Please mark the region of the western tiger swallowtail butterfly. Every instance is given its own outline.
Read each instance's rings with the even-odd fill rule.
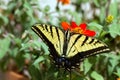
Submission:
[[[109,49],[107,45],[96,39],[80,34],[76,34],[72,33],[69,31],[65,31],[54,26],[43,24],[35,24],[32,28],[33,31],[46,43],[49,48],[49,51],[51,56],[55,63],[55,64],[58,68],[62,67],[63,68],[66,70],[71,71],[71,69],[76,68],[80,65],[79,64],[83,59],[96,54],[105,52],[109,51]]]

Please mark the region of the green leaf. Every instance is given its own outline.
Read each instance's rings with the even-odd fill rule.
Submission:
[[[6,54],[9,49],[10,43],[10,38],[6,37],[6,38],[0,40],[0,59],[2,59]]]
[[[114,74],[118,76],[119,78],[120,76],[120,68],[119,66]]]
[[[22,40],[19,38],[15,38],[14,36],[14,43],[15,41],[16,45],[21,46]]]
[[[36,59],[33,64],[38,64],[42,61],[46,59],[42,56],[38,56],[40,57]]]
[[[110,56],[108,68],[108,75],[110,76],[113,72],[116,66],[118,65],[119,61],[119,57],[113,54],[111,55]]]
[[[116,0],[115,0],[110,4],[109,11],[110,9],[110,14],[114,16],[115,19],[117,17],[118,9],[118,4]]]
[[[46,59],[42,56],[41,56],[35,60],[33,64],[37,69],[40,69],[39,63],[42,61],[44,61]]]
[[[84,62],[84,74],[88,74],[86,73],[91,69],[92,65],[88,60],[89,59],[85,59]]]
[[[45,43],[39,40],[40,41],[34,41],[34,42],[30,44],[31,43],[27,43],[26,46],[27,47],[31,47],[31,46],[36,48],[37,49],[42,49],[45,53],[47,56],[49,54],[48,47]],[[22,48],[23,50],[25,47],[25,46]]]
[[[22,15],[21,14],[21,11],[18,9],[16,9],[14,14],[18,16]]]
[[[32,44],[33,43],[22,43],[21,46],[20,51],[25,50],[26,50],[31,47],[33,47]]]
[[[98,32],[102,30],[103,28],[103,26],[95,22],[92,22],[87,25],[91,27],[89,28],[93,28],[93,29],[98,31]]]
[[[10,1],[7,8],[8,8],[9,12],[10,11],[16,7],[17,6],[16,2],[17,3],[16,1]]]
[[[25,59],[29,59],[30,61],[31,57],[31,54],[27,53],[26,53],[23,55]]]
[[[5,25],[9,23],[7,22],[9,22],[7,17],[4,15],[3,16],[0,12],[0,25]]]
[[[37,68],[33,65],[32,64],[29,68],[29,71],[31,75],[32,79],[33,80],[43,80],[43,76],[40,74],[42,74],[38,68]]]
[[[48,55],[49,54],[48,47],[45,43],[41,42],[41,44],[40,42],[41,46],[45,53],[46,54]]]
[[[114,38],[118,35],[120,35],[120,28],[119,24],[118,24],[115,22],[114,22],[108,27],[110,35]]]
[[[100,19],[100,21],[102,24],[105,19],[105,11],[106,11],[104,7],[101,7]]]
[[[25,56],[24,52],[20,52],[16,54],[18,55],[15,57],[15,61],[19,69],[23,68],[25,59],[24,54]]]
[[[36,49],[40,49],[41,47],[40,41],[35,41],[31,42],[23,43],[20,45],[22,46],[20,50],[20,51],[25,50],[26,50],[31,47],[35,47]]]
[[[104,78],[99,74],[95,71],[94,70],[91,74],[91,77],[95,80],[104,80]]]
[[[28,10],[24,13],[26,13],[28,17],[27,18],[31,19],[30,23],[28,24],[33,25],[31,24],[35,23],[35,20],[33,16],[33,11],[32,7],[29,2],[28,2],[25,0],[24,5],[23,4],[24,8],[26,8]]]
[[[12,50],[10,50],[10,56],[15,57],[16,57],[19,50],[19,49],[20,48],[16,47]]]
[[[98,8],[100,5],[98,0],[93,0],[94,3]]]

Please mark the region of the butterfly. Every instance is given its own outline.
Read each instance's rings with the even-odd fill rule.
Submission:
[[[107,45],[100,41],[96,39],[86,36],[82,34],[77,34],[73,33],[68,30],[66,31],[57,27],[51,25],[43,24],[34,24],[36,25],[32,26],[32,30],[44,41],[49,48],[50,55],[53,60],[55,65],[56,65],[56,67],[60,68],[64,68],[65,70],[72,71],[70,70],[78,67],[79,67],[80,63],[81,61],[82,63],[83,59],[96,54],[110,51],[110,50]]]

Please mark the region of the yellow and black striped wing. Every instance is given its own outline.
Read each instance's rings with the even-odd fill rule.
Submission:
[[[75,34],[71,36],[70,35],[70,39],[68,45],[70,47],[67,48],[66,57],[69,61],[71,64],[71,68],[74,68],[79,66],[81,61],[83,61],[83,59],[96,54],[110,51],[110,50],[107,45],[96,39],[94,39],[90,37],[83,35],[79,34]]]
[[[67,50],[67,53],[66,54],[68,58],[70,58],[76,55],[79,56],[81,57],[79,58],[84,58],[89,56],[92,55],[99,53],[101,53],[109,51],[109,49],[107,45],[102,42],[98,40],[84,35],[79,34],[75,34],[71,36],[68,44],[69,46]]]
[[[57,57],[62,55],[63,49],[64,39],[64,35],[62,31],[58,28],[54,26],[43,24],[35,24],[32,28],[33,31],[38,34],[41,39],[48,45],[50,53],[53,57]]]

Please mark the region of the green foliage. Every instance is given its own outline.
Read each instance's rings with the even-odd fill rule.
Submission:
[[[118,5],[117,0],[114,0],[114,2],[110,4],[110,12],[116,19],[118,16],[118,10],[117,9]]]
[[[1,52],[0,56],[0,60],[4,57],[9,50],[10,45],[10,41],[9,37],[7,38],[1,39],[0,42],[0,50]]]
[[[91,77],[95,80],[104,80],[104,78],[99,74],[95,71],[94,70],[91,74]]]
[[[111,37],[115,38],[116,36],[120,36],[120,27],[119,22],[118,24],[116,19],[112,24],[108,26],[109,28],[109,32],[111,36]]]
[[[119,12],[120,8],[119,9],[120,3],[116,0],[110,0],[112,1],[104,0],[75,0],[70,2],[72,3],[68,4],[70,8],[63,9],[68,5],[63,5],[59,3],[52,3],[53,1],[51,0],[51,3],[49,3],[45,4],[44,1],[40,0],[28,0],[10,0],[7,4],[6,0],[1,0],[0,3],[0,71],[8,71],[9,67],[12,67],[13,69],[17,67],[17,69],[16,73],[19,73],[23,72],[25,67],[27,67],[27,71],[28,71],[30,75],[29,79],[34,80],[70,80],[69,74],[70,74],[67,70],[64,74],[64,70],[62,69],[57,69],[53,63],[52,59],[49,57],[49,53],[47,45],[31,30],[31,26],[36,23],[43,23],[55,25],[59,27],[61,27],[60,22],[65,21],[69,22],[74,21],[78,24],[85,22],[88,24],[88,28],[97,32],[96,38],[97,38],[107,43],[112,51],[111,52],[102,54],[88,58],[81,62],[80,69],[76,70],[72,70],[71,75],[72,76],[72,80],[116,80],[119,76],[120,78],[120,16]],[[112,22],[108,24],[105,20],[109,14],[113,16],[114,18]],[[86,3],[90,4],[91,8],[87,11],[87,7],[84,11],[82,8],[82,4],[86,5]],[[97,16],[95,10],[98,9],[100,12]],[[92,18],[87,17],[92,11]],[[54,8],[49,5],[54,5],[52,4],[57,4]],[[58,0],[53,0],[56,1]],[[10,66],[13,65],[15,66]]]
[[[90,63],[88,59],[87,58],[84,62],[84,74],[85,74],[89,71],[90,71],[91,68],[93,64]]]

